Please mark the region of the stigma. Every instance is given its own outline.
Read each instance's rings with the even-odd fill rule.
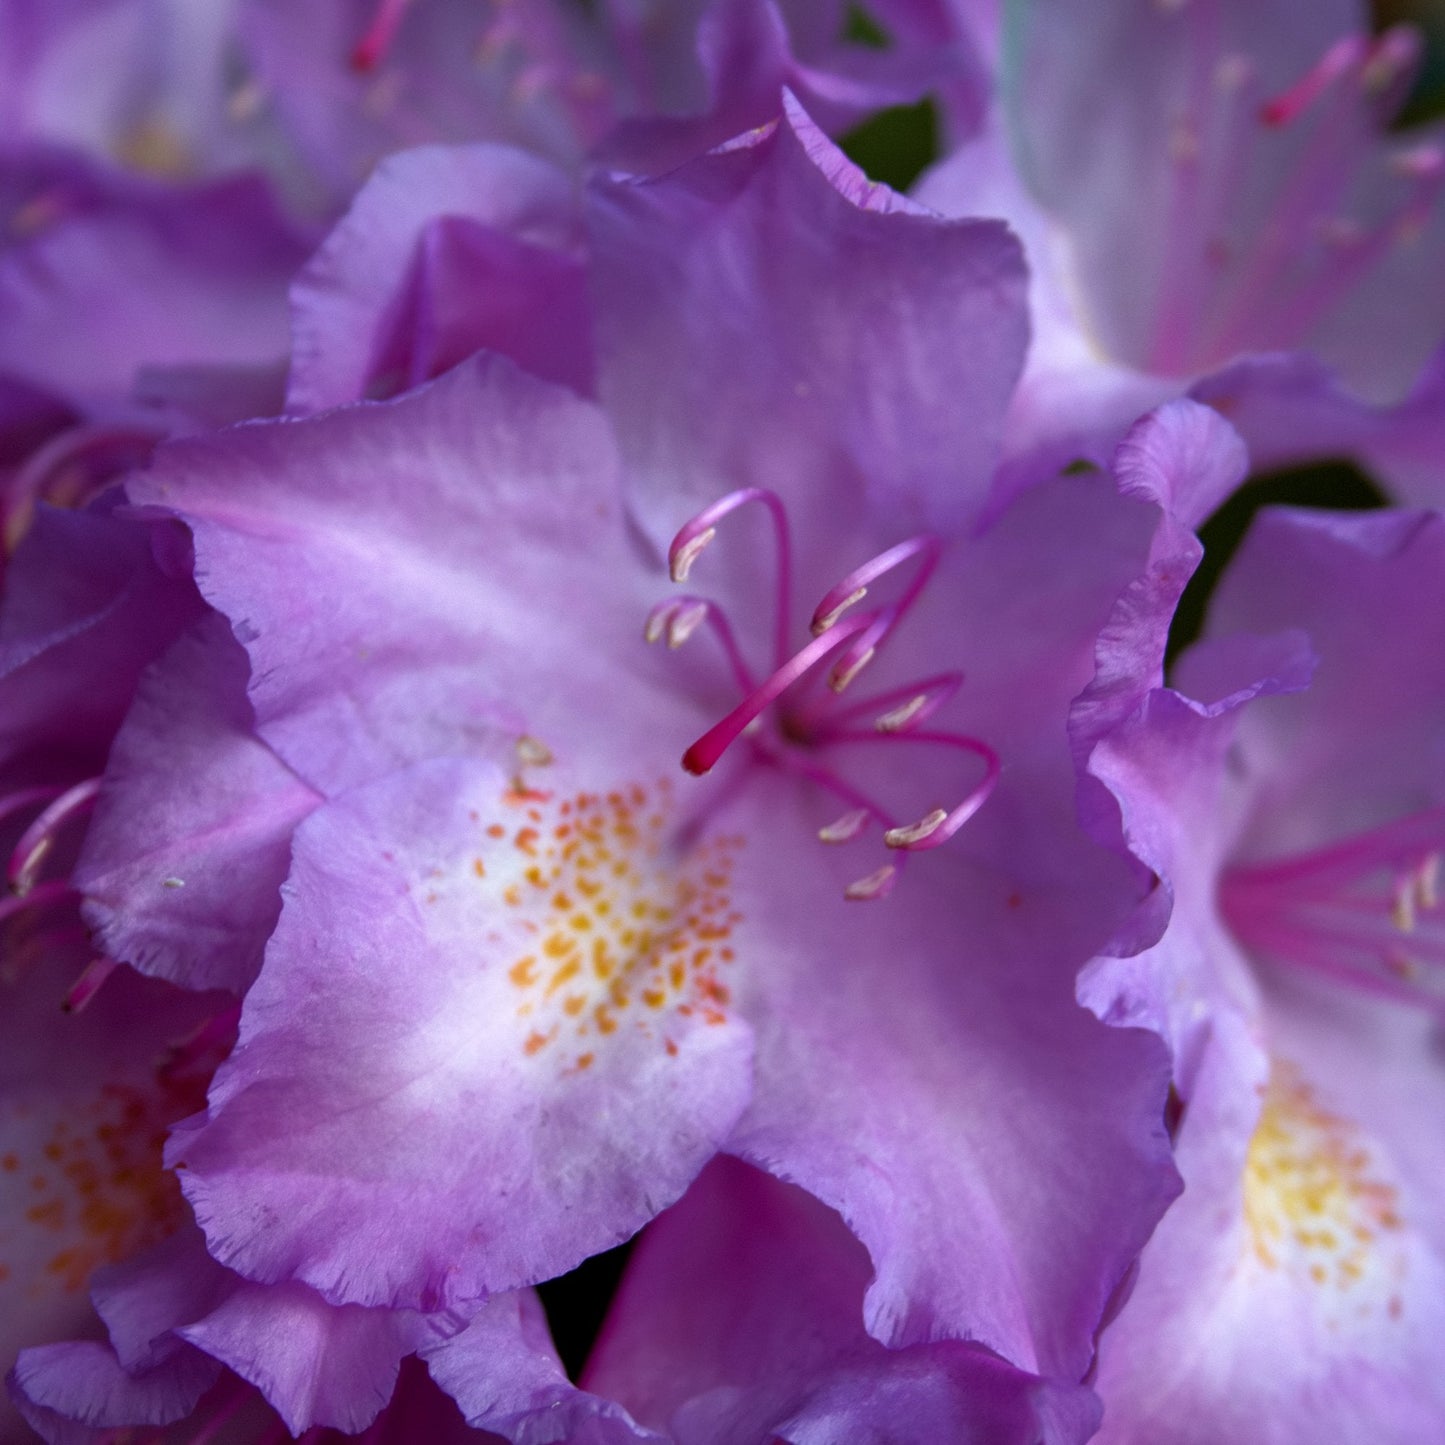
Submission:
[[[686,582],[729,514],[748,506],[764,508],[772,523],[775,569],[769,668],[760,674],[752,668],[723,609],[715,601],[690,595],[660,602],[645,619],[644,639],[677,648],[705,629],[712,634],[739,696],[736,705],[683,752],[682,768],[696,777],[709,773],[728,753],[741,745],[750,761],[786,771],[834,796],[847,810],[818,831],[821,844],[846,845],[870,833],[879,836],[891,859],[848,885],[843,896],[855,902],[888,897],[909,854],[945,845],[985,803],[997,783],[1001,762],[991,745],[968,735],[923,726],[955,695],[964,678],[957,672],[939,673],[855,701],[842,698],[882,654],[921,597],[941,558],[943,541],[929,532],[906,538],[852,569],[822,596],[810,616],[805,640],[794,646],[792,624],[792,538],[785,504],[773,491],[746,487],[728,494],[683,525],[672,541],[667,558],[673,582]],[[962,754],[969,760],[970,786],[915,818],[901,817],[851,782],[838,757],[860,743],[872,747],[924,746],[942,760]],[[873,601],[875,587],[889,581],[883,601]],[[826,676],[826,689],[808,685]]]

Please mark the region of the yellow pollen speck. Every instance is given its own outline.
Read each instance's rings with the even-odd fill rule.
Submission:
[[[1396,1189],[1381,1177],[1381,1171],[1355,1124],[1323,1107],[1294,1064],[1275,1061],[1244,1169],[1244,1212],[1254,1256],[1266,1268],[1318,1287],[1349,1290],[1382,1266],[1382,1249],[1401,1228]],[[1398,1250],[1385,1250],[1393,1259]]]
[[[545,1056],[566,1025],[567,1037],[639,1035],[677,1052],[665,1022],[670,1012],[696,1024],[726,1022],[729,992],[716,973],[731,957],[706,941],[728,939],[741,916],[732,908],[729,888],[739,837],[709,839],[675,862],[668,855],[672,791],[660,785],[632,785],[565,797],[527,796],[528,826],[508,828],[493,822],[480,830],[493,842],[482,850],[477,871],[511,908],[515,937],[533,936],[524,953],[508,966],[508,979],[523,992],[516,1015],[532,1014],[519,1041],[525,1056]],[[516,788],[503,795],[503,805],[522,801]]]

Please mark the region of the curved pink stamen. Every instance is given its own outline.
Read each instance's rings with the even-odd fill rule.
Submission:
[[[12,891],[23,896],[32,890],[41,867],[54,844],[57,833],[72,818],[83,816],[92,809],[101,784],[100,778],[91,778],[71,787],[54,800],[27,828],[13,850],[8,866],[8,881]]]
[[[985,767],[984,776],[955,807],[949,810],[937,808],[914,824],[891,828],[884,839],[891,848],[913,851],[926,851],[946,843],[977,813],[994,790],[1001,772],[1001,763],[997,753],[988,744],[963,734],[916,731],[881,736],[875,732],[838,729],[819,741],[826,746],[842,743],[929,743],[965,751],[981,759]]]
[[[101,987],[118,966],[116,961],[107,957],[100,956],[95,958],[86,966],[67,992],[62,1002],[62,1008],[69,1013],[77,1013],[84,1009],[99,991]]]
[[[1306,967],[1370,991],[1439,1009],[1445,1007],[1445,920],[1439,889],[1440,858],[1445,849],[1445,809],[1436,806],[1306,853],[1266,863],[1229,868],[1221,877],[1217,893],[1221,913],[1242,944],[1287,964]]]
[[[1289,124],[1307,109],[1333,84],[1367,59],[1372,49],[1372,42],[1363,35],[1347,35],[1335,42],[1303,77],[1287,90],[1261,105],[1259,114],[1262,124],[1277,127]]]
[[[107,477],[145,460],[164,435],[160,430],[136,426],[78,425],[55,436],[31,453],[6,486],[4,499],[6,546],[14,549],[37,499],[50,495],[60,505],[77,505],[88,499],[86,486],[73,486],[63,492],[55,492],[54,485],[68,467],[80,465],[93,469],[106,452],[113,452],[106,469]]]
[[[767,508],[773,523],[777,553],[774,667],[782,667],[787,659],[792,570],[790,529],[785,505],[777,494],[766,488],[749,487],[731,492],[696,515],[679,530],[670,545],[668,555],[670,573],[674,582],[684,582],[697,559],[715,535],[717,525],[731,513],[749,504],[761,504]]]
[[[886,735],[913,731],[954,696],[965,680],[962,672],[955,671],[930,676],[824,712],[818,708],[810,708],[806,714],[795,718],[796,723],[818,741],[824,741],[835,727],[871,716],[874,732]]]
[[[37,909],[56,903],[68,901],[79,896],[67,879],[53,879],[37,884],[24,895],[0,898],[0,924],[15,916],[29,909]]]
[[[669,648],[675,650],[683,645],[696,630],[706,623],[720,643],[737,683],[744,694],[750,693],[757,685],[752,673],[737,644],[733,630],[722,609],[706,599],[692,596],[665,599],[650,610],[644,625],[644,638],[650,643],[665,639]]]
[[[853,901],[887,897],[910,853],[943,845],[974,815],[993,791],[1000,773],[999,757],[989,745],[960,733],[923,731],[923,724],[956,693],[964,674],[952,670],[890,688],[844,708],[827,698],[793,699],[779,711],[776,733],[759,737],[750,754],[753,763],[793,772],[841,798],[850,810],[818,830],[820,842],[848,844],[879,823],[895,859],[847,886],[845,896]],[[824,658],[839,653],[828,679],[835,694],[846,687],[913,607],[940,561],[944,542],[924,532],[884,550],[847,573],[821,600],[811,618],[812,639],[790,656],[785,648],[790,565],[789,522],[780,497],[764,488],[742,488],[693,516],[676,534],[667,553],[673,581],[683,581],[716,534],[718,524],[733,511],[752,502],[768,507],[778,540],[777,666],[761,683],[754,683],[727,621],[715,604],[697,597],[674,598],[651,609],[643,631],[648,641],[667,640],[676,647],[709,620],[722,644],[743,696],[739,704],[684,751],[682,766],[696,776],[709,772],[729,749],[791,687],[802,693]],[[937,808],[915,823],[898,824],[878,804],[842,780],[829,766],[808,763],[805,750],[861,741],[876,743],[892,739],[925,742],[969,753],[983,761],[984,776],[953,809]],[[850,613],[879,579],[907,565],[912,573],[892,601],[857,614]],[[873,726],[866,732],[846,725],[868,716]]]
[[[844,613],[864,597],[874,580],[917,558],[921,563],[899,599],[873,613],[868,625],[836,662],[829,681],[835,693],[843,691],[866,665],[917,600],[937,566],[942,550],[941,538],[925,533],[899,543],[850,572],[821,599],[809,625],[816,636],[835,624]]]
[[[65,790],[58,786],[39,786],[14,790],[0,798],[0,821],[16,813],[43,806],[60,797]]]

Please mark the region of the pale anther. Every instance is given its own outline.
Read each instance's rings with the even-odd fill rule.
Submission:
[[[670,574],[674,583],[681,583],[685,581],[697,559],[710,542],[716,537],[716,527],[708,527],[696,536],[675,547],[670,556]]]
[[[654,644],[661,639],[671,616],[676,610],[676,603],[668,602],[652,608],[644,622],[644,639],[649,644]]]
[[[819,829],[818,836],[821,841],[828,844],[837,844],[850,841],[860,833],[870,820],[871,814],[868,809],[860,808],[851,811],[830,824]]]
[[[1426,910],[1434,909],[1439,904],[1439,892],[1440,854],[1437,852],[1427,855],[1421,863],[1417,877],[1417,897],[1420,907]]]
[[[929,699],[926,694],[919,694],[900,705],[881,714],[874,720],[874,727],[876,731],[887,734],[900,732],[908,727],[928,705]]]
[[[855,658],[849,659],[835,667],[830,675],[829,684],[834,693],[841,693],[849,686],[874,657],[875,649],[870,647]]]
[[[888,864],[878,869],[874,872],[847,885],[844,891],[845,898],[851,901],[869,901],[884,897],[891,891],[898,871],[894,865]]]
[[[891,848],[909,848],[929,838],[949,817],[948,811],[937,807],[914,824],[901,826],[889,829],[884,836],[884,843]]]
[[[1253,73],[1253,68],[1248,58],[1238,53],[1230,53],[1221,58],[1214,70],[1214,84],[1220,91],[1229,92],[1237,90],[1243,86]]]
[[[515,748],[519,762],[524,766],[548,766],[554,761],[553,754],[546,744],[535,738],[524,734],[516,741]]]
[[[1416,926],[1415,903],[1415,878],[1407,877],[1398,883],[1394,892],[1391,913],[1392,923],[1399,932],[1407,934],[1413,932]]]
[[[868,589],[860,586],[824,615],[815,617],[811,624],[811,630],[814,636],[819,636],[835,625],[847,610],[866,597]]]
[[[698,602],[680,608],[670,617],[667,628],[667,644],[670,649],[677,650],[687,641],[707,617],[709,609],[707,602]]]

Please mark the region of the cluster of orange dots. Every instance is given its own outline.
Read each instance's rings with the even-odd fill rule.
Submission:
[[[1402,1229],[1395,1188],[1373,1177],[1370,1157],[1351,1122],[1323,1108],[1296,1068],[1286,1062],[1276,1062],[1266,1091],[1262,1112],[1248,1151],[1245,1172],[1245,1210],[1257,1257],[1269,1269],[1283,1268],[1316,1285],[1348,1290],[1363,1279],[1378,1241]],[[1391,1298],[1390,1313],[1399,1313],[1399,1299]]]
[[[630,1022],[676,1054],[668,1023],[673,1015],[711,1025],[726,1022],[730,991],[722,976],[735,957],[730,937],[741,916],[730,903],[731,872],[741,838],[716,836],[689,849],[685,860],[666,857],[672,784],[664,779],[651,788],[636,784],[604,793],[585,792],[559,799],[546,792],[516,789],[506,796],[517,821],[492,822],[483,830],[496,846],[473,863],[480,877],[502,879],[501,900],[527,940],[526,949],[508,968],[508,977],[521,996],[516,1013],[524,1025],[523,1052],[533,1057],[562,1040],[575,1040],[572,1068],[587,1069],[595,1060],[597,1046]]]
[[[0,1155],[0,1173],[16,1182],[33,1200],[22,1212],[28,1226],[55,1238],[56,1246],[42,1273],[50,1285],[72,1293],[84,1288],[95,1268],[120,1261],[171,1233],[182,1219],[182,1201],[175,1177],[162,1167],[162,1151],[169,1125],[204,1106],[205,1079],[192,1076],[176,1081],[159,1070],[154,1084],[146,1088],[117,1083],[106,1084],[84,1109],[55,1123],[36,1160],[24,1159],[14,1151]],[[0,1281],[9,1276],[9,1268],[0,1261]]]

